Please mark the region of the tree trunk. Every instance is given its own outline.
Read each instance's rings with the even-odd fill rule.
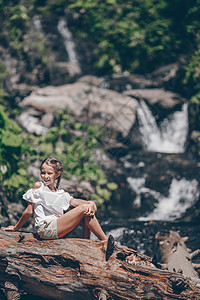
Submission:
[[[8,295],[14,294],[15,299],[26,293],[40,297],[59,300],[106,299],[193,299],[200,299],[200,282],[197,278],[196,281],[192,280],[181,274],[178,274],[156,268],[151,262],[150,258],[126,247],[116,245],[113,254],[106,260],[106,253],[107,243],[103,241],[93,241],[89,240],[65,238],[57,240],[38,240],[32,233],[8,232],[0,230],[0,288]]]
[[[198,274],[195,270],[192,263],[192,257],[195,255],[189,253],[187,248],[184,242],[187,238],[181,238],[179,234],[178,233],[171,230],[170,230],[169,234],[165,236],[162,236],[158,233],[155,238],[157,243],[160,257],[160,261],[165,264],[165,268],[170,271],[180,273],[188,277],[193,278],[199,278]],[[198,250],[197,253],[198,255]]]

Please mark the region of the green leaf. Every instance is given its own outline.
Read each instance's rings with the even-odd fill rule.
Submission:
[[[91,196],[91,200],[97,200],[98,204],[98,206],[103,207],[104,203],[104,199],[98,195],[96,194],[92,194]]]
[[[115,190],[119,187],[118,186],[116,183],[112,182],[108,183],[107,182],[107,186],[109,190]]]
[[[25,169],[21,168],[19,170],[18,168],[18,173],[22,176],[27,176],[27,171]]]
[[[20,147],[22,145],[22,141],[21,137],[20,137],[13,133],[8,131],[3,131],[2,138],[2,143],[4,146],[16,148]]]
[[[111,195],[111,193],[108,189],[102,188],[99,186],[96,187],[97,193],[100,197],[101,197],[106,200],[109,200]]]

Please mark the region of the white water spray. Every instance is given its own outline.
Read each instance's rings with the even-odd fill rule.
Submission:
[[[42,32],[42,30],[41,19],[37,18],[34,18],[33,23],[36,29],[40,32]]]
[[[163,121],[159,128],[157,124],[155,119],[150,110],[144,101],[140,101],[140,105],[137,110],[137,113],[140,126],[139,130],[140,130],[142,137],[143,142],[147,150],[151,151],[167,153],[183,153],[185,150],[185,146],[187,137],[188,129],[188,122],[187,105],[188,104],[184,103],[181,111],[176,111]]]
[[[198,184],[197,180],[193,179],[194,180],[189,180],[182,178],[181,180],[173,179],[170,188],[168,197],[165,197],[158,192],[149,189],[144,186],[144,182],[143,178],[133,178],[129,177],[127,180],[131,188],[136,192],[137,196],[135,201],[137,206],[140,201],[141,194],[147,192],[151,195],[158,200],[156,207],[148,216],[139,218],[140,221],[151,220],[174,220],[179,217],[190,207],[196,202],[199,196]]]

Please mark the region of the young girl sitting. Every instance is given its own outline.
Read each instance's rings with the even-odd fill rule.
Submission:
[[[79,199],[75,199],[62,189],[58,189],[63,169],[62,163],[54,157],[49,157],[41,163],[40,169],[42,182],[35,182],[32,189],[30,189],[23,195],[23,199],[28,200],[28,205],[17,224],[8,226],[3,230],[16,231],[24,225],[30,218],[34,214],[36,232],[37,232],[41,239],[54,239],[63,237],[77,227],[82,220],[84,221],[83,230],[83,237],[89,240],[91,231],[101,240],[107,240],[107,238],[95,216],[97,208],[93,201],[87,201]],[[64,213],[70,206],[75,207],[64,214]],[[55,185],[56,179],[57,181],[56,188]]]

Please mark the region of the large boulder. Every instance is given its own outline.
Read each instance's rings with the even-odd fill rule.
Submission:
[[[177,83],[180,79],[179,78],[179,72],[180,66],[178,62],[166,65],[161,67],[157,69],[153,72],[148,74],[140,75],[142,74],[130,74],[127,72],[120,74],[113,74],[110,76],[106,76],[103,83],[105,85],[111,89],[116,90],[121,92],[126,90],[135,89],[147,89],[160,88],[158,89],[164,88],[167,90],[172,90],[176,89]]]
[[[126,91],[123,94],[127,96],[131,96],[137,99],[143,99],[147,101],[152,106],[158,104],[161,108],[166,109],[171,109],[179,105],[184,103],[185,99],[178,94],[162,89],[155,88],[153,89],[134,89]]]
[[[71,111],[75,117],[79,117],[84,118],[92,122],[108,128],[112,128],[114,131],[122,133],[123,138],[127,136],[136,119],[136,111],[138,104],[137,100],[133,99],[133,98],[108,89],[101,88],[91,84],[79,81],[75,83],[58,86],[49,86],[42,88],[35,89],[28,97],[25,97],[21,104],[27,109],[27,107],[31,107],[39,111],[43,114],[51,113],[56,110],[64,110],[66,109]],[[25,120],[21,119],[21,124],[25,123]],[[40,118],[38,118],[38,122],[40,122]]]

